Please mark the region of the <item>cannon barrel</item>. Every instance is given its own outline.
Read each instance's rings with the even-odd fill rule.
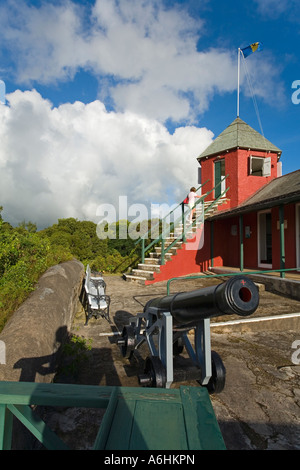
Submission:
[[[255,285],[249,278],[242,276],[234,276],[227,281],[217,285],[195,290],[190,292],[180,292],[175,294],[153,299],[147,302],[144,308],[144,313],[151,307],[155,307],[160,312],[170,312],[173,318],[174,324],[181,325],[195,323],[201,319],[225,315],[236,314],[240,316],[247,316],[252,314],[257,309],[259,302],[259,296],[258,289]]]

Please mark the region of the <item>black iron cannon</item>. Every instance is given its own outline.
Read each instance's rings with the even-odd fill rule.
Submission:
[[[257,287],[250,279],[244,277],[238,276],[216,286],[212,286],[188,292],[182,292],[160,298],[150,300],[144,307],[145,314],[149,308],[154,307],[160,312],[166,311],[170,312],[175,323],[181,325],[196,322],[200,319],[209,318],[229,314],[236,314],[242,316],[247,316],[252,314],[257,308],[259,299]]]
[[[173,356],[179,355],[185,347],[196,371],[196,376],[201,384],[207,387],[211,393],[218,393],[224,389],[226,371],[221,359],[217,353],[211,350],[210,337],[210,318],[218,316],[235,314],[243,317],[253,314],[259,305],[259,295],[257,287],[250,279],[244,276],[235,276],[218,285],[196,290],[189,292],[180,292],[175,294],[153,299],[147,302],[142,313],[137,315],[130,325],[124,327],[122,337],[118,341],[124,357],[130,357],[146,340],[151,354],[146,360],[144,371],[139,377],[140,384],[144,386],[169,387],[174,380]],[[195,343],[193,348],[188,337],[190,329],[195,329]],[[189,379],[188,375],[181,372],[180,378]]]

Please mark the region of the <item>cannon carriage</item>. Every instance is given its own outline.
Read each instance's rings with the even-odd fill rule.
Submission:
[[[146,342],[150,353],[145,360],[144,371],[139,377],[140,386],[150,387],[169,388],[173,382],[195,379],[211,393],[220,393],[225,385],[226,369],[218,353],[211,350],[210,325],[210,319],[214,317],[234,314],[244,317],[253,314],[259,305],[259,294],[256,285],[248,278],[244,276],[236,276],[220,284],[188,292],[181,292],[163,297],[153,299],[146,303],[143,312],[138,314],[130,323],[123,328],[122,336],[118,341],[123,357],[130,358]],[[193,366],[184,370],[176,368],[174,358],[182,353],[185,347]],[[190,338],[194,336],[193,345]],[[190,335],[192,329],[195,335]]]

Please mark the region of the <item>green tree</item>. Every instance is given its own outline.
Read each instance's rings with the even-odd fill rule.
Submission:
[[[37,225],[34,223],[30,221],[26,222],[24,219],[18,226],[26,230],[31,233],[35,233],[37,230]]]

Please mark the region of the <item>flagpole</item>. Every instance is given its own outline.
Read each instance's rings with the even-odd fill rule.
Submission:
[[[240,56],[241,50],[242,49],[238,48],[238,78],[237,95],[237,117],[239,117],[239,99],[240,83]]]

